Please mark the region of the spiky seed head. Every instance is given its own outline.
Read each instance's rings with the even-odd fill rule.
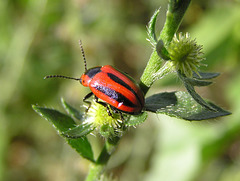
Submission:
[[[167,48],[168,51],[174,67],[175,67],[176,71],[180,71],[183,74],[188,77],[192,77],[193,73],[194,72],[198,73],[198,67],[201,65],[205,65],[200,62],[206,58],[201,57],[203,54],[202,49],[202,45],[197,44],[195,39],[191,41],[190,34],[188,33],[179,33],[177,37],[176,33],[172,41]]]
[[[86,118],[84,123],[89,124],[91,124],[93,128],[94,129],[98,132],[104,137],[106,138],[110,136],[118,136],[122,135],[122,131],[123,132],[121,128],[122,126],[122,121],[120,115],[112,112],[113,117],[108,115],[107,108],[98,103],[94,100],[93,99],[91,106],[88,111],[86,115]]]

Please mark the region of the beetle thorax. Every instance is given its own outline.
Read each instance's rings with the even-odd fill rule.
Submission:
[[[86,71],[81,77],[81,81],[80,81],[83,86],[89,87],[89,85],[94,76],[100,72],[101,72],[101,67],[99,66],[97,67],[91,68]]]
[[[80,83],[84,86],[89,87],[90,82],[92,78],[91,79],[88,75],[84,74],[83,74],[80,79]]]

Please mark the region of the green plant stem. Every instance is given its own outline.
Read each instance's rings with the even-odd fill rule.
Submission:
[[[182,21],[184,15],[191,1],[192,0],[179,0],[178,2],[175,0],[170,0],[168,7],[168,10],[166,16],[166,20],[163,28],[160,34],[159,40],[163,40],[164,44],[166,45],[170,43],[174,35],[178,29]]]
[[[85,181],[95,181],[99,180],[105,169],[108,161],[110,158],[112,154],[115,150],[118,143],[120,139],[120,137],[115,137],[107,139],[101,153],[100,154],[96,162],[91,164],[90,166],[88,175]]]
[[[156,51],[157,50],[154,50],[150,57],[150,58],[146,67],[142,75],[140,81],[140,85],[139,83],[141,90],[142,88],[143,93],[146,94],[152,84],[153,84],[154,80],[154,76],[153,76],[161,67],[161,65],[163,61],[158,55]]]
[[[87,178],[86,177],[85,181],[96,181],[100,180],[100,178],[105,168],[105,165],[91,163],[90,167],[89,168],[89,172]]]
[[[165,45],[168,45],[171,41],[174,35],[178,29],[184,15],[191,1],[192,0],[180,0],[178,1],[174,0],[170,0],[169,2],[166,19],[164,26],[160,34],[159,40],[163,41]],[[153,83],[155,79],[153,75],[157,73],[161,66],[164,60],[160,58],[157,54],[156,50],[154,49],[153,53],[152,53],[147,65],[142,75],[141,79],[140,86],[144,93],[145,95]]]

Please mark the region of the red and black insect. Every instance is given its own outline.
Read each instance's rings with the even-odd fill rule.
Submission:
[[[71,79],[79,81],[82,85],[90,88],[91,92],[84,97],[83,101],[89,104],[89,108],[92,103],[86,100],[94,94],[96,102],[106,107],[110,116],[112,116],[109,110],[110,109],[118,113],[122,112],[133,115],[136,115],[141,113],[144,106],[144,98],[143,94],[141,90],[132,78],[119,70],[109,65],[95,67],[93,68],[87,69],[86,59],[81,41],[79,41],[80,46],[85,66],[85,71],[80,78],[75,78],[59,75],[49,75],[44,78],[52,78],[56,77],[61,78]]]

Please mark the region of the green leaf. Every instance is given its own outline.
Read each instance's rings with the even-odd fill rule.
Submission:
[[[62,98],[61,97],[61,101],[64,108],[67,112],[69,114],[74,118],[78,120],[83,120],[83,118],[84,114],[76,109],[70,105]]]
[[[180,92],[176,92],[162,93],[156,94],[147,98],[146,101],[145,106],[147,111],[149,111],[161,114],[165,114],[170,116],[192,121],[197,121],[216,118],[218,117],[225,116],[231,114],[230,112],[226,111],[210,102],[207,104],[209,104],[217,111],[212,111],[208,109],[203,107],[194,100],[189,94],[185,92],[179,91]],[[162,101],[160,102],[157,101]]]
[[[41,116],[50,122],[56,129],[60,134],[62,136],[61,134],[77,128],[76,125],[75,121],[70,117],[58,111],[53,109],[45,108],[33,105],[33,109]],[[76,139],[72,139],[64,137],[70,146],[74,149],[83,157],[89,160],[94,162],[93,153],[91,146],[88,140],[84,135],[83,137]]]
[[[130,116],[128,120],[125,124],[127,126],[136,126],[142,123],[146,120],[147,116],[147,114],[148,113],[144,112],[138,115],[134,115]]]
[[[192,121],[191,120],[201,121],[199,120],[213,119],[218,117],[230,115],[231,113],[225,110],[210,102],[208,103],[216,110],[218,111],[214,111],[214,112],[207,109],[201,109],[203,110],[199,112],[191,115],[192,116],[184,117],[182,118],[184,119]]]
[[[91,145],[86,137],[80,137],[82,138],[72,139],[66,139],[69,145],[78,152],[81,156],[90,161],[95,162],[93,153]]]
[[[154,13],[149,22],[147,28],[147,32],[149,39],[150,43],[155,47],[157,43],[157,40],[155,30],[155,26],[157,18],[158,15],[160,10],[158,8]]]
[[[183,74],[179,71],[178,70],[178,75],[181,80],[184,84],[184,85],[188,92],[197,103],[208,109],[212,111],[217,111],[216,109],[209,104],[198,94],[196,92],[193,85],[189,81],[188,83],[189,78],[188,78]],[[197,83],[196,81],[195,83]]]
[[[161,40],[159,40],[156,46],[156,50],[159,56],[160,57],[165,60],[170,60],[170,56],[168,51],[167,50],[164,45],[164,42]]]
[[[199,76],[197,73],[193,72],[193,78],[186,77],[186,76],[180,73],[178,73],[179,76],[184,83],[185,84],[189,84],[193,86],[207,86],[213,83],[210,81],[205,81],[216,77],[220,74],[218,73],[205,73],[199,72]]]
[[[56,110],[42,107],[37,106],[33,105],[33,109],[41,116],[47,120],[55,127],[57,131],[61,133],[62,132],[68,131],[71,128],[75,127],[76,125],[75,121],[70,117]]]
[[[77,126],[73,128],[69,128],[69,130],[68,131],[62,132],[62,134],[64,137],[71,138],[75,139],[78,138],[85,136],[91,132],[92,131],[94,130],[92,129],[91,125],[86,125],[80,124],[82,125],[77,125]]]
[[[213,83],[211,81],[199,80],[199,79],[185,78],[185,82],[193,86],[207,86],[211,84]]]
[[[196,79],[201,80],[207,80],[215,78],[219,76],[221,74],[219,73],[210,73],[198,72],[198,73],[197,75],[194,71],[193,73],[193,77]]]
[[[209,104],[198,94],[196,92],[193,86],[189,84],[184,82],[184,84],[188,92],[196,102],[207,109],[211,110],[212,111],[217,111],[216,109]]]
[[[148,111],[152,112],[156,112],[160,110],[160,109],[164,109],[168,106],[175,105],[177,104],[177,98],[175,94],[175,92],[165,92],[163,93],[155,94],[151,96],[146,98],[145,103],[145,109]]]

